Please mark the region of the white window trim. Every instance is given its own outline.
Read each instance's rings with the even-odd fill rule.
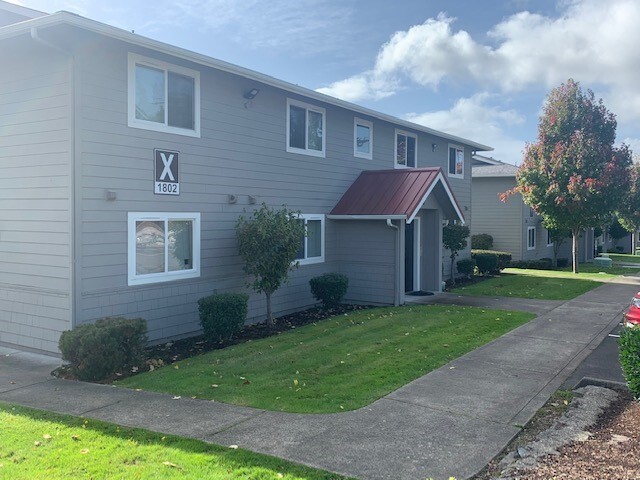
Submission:
[[[321,248],[321,255],[317,257],[304,258],[294,260],[300,265],[305,265],[312,264],[323,263],[325,258],[325,215],[321,214],[299,214],[298,218],[304,220],[305,224],[305,232],[306,228],[307,221],[312,220],[320,220],[321,224],[321,238],[320,242]],[[304,241],[304,251],[307,252],[308,251],[307,242],[308,237],[305,234]]]
[[[528,227],[527,228],[527,250],[535,250],[536,248],[536,227],[534,226],[530,226]],[[529,234],[530,230],[534,232],[533,237],[533,246],[529,246]]]
[[[555,244],[553,243],[555,242],[551,241],[550,234],[549,230],[546,230],[547,234],[547,247],[551,247]]]
[[[165,282],[176,280],[200,277],[201,239],[200,213],[152,212],[128,212],[128,285],[131,286]],[[172,271],[141,275],[136,274],[136,221],[168,221],[171,220],[193,220],[193,248],[192,252],[193,256],[192,262],[194,267],[188,270]],[[166,260],[166,246],[165,248],[165,262]]]
[[[395,131],[393,149],[393,156],[394,168],[402,169],[407,168],[418,168],[418,136],[413,133],[397,129]],[[415,166],[412,167],[408,165],[408,160],[409,159],[405,158],[406,165],[401,165],[397,163],[397,153],[398,135],[401,135],[409,137],[413,137],[415,140]]]
[[[455,178],[464,179],[464,170],[466,162],[464,156],[464,147],[454,144],[448,144],[447,155],[447,169],[448,177]],[[449,170],[450,165],[449,164],[450,159],[449,157],[451,148],[462,151],[463,162],[462,169],[462,174],[451,173]]]
[[[354,139],[353,137],[354,144],[354,156],[371,160],[373,157],[373,122],[354,117]],[[363,126],[369,128],[370,135],[369,138],[369,153],[365,153],[357,151],[357,129],[358,125]]]
[[[286,132],[286,151],[290,153],[295,153],[312,156],[321,157],[325,158],[326,146],[326,139],[327,135],[326,126],[326,109],[313,105],[287,98],[286,115],[286,123],[285,128]],[[305,140],[306,148],[303,149],[290,146],[290,109],[291,105],[306,109],[305,120]],[[313,150],[308,148],[307,128],[308,122],[308,112],[311,111],[322,114],[322,129],[323,133],[322,138],[322,151]]]
[[[166,133],[169,133],[200,138],[200,73],[197,71],[174,65],[158,60],[132,53],[128,53],[128,126],[132,128],[136,128]],[[168,83],[166,76],[168,71],[191,77],[194,81],[194,130],[169,126],[167,123],[168,109],[165,104],[165,122],[162,124],[139,119],[135,116],[136,69],[136,64],[147,66],[165,71],[165,102],[169,101],[167,95]]]

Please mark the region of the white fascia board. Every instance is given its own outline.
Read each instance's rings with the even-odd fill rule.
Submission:
[[[406,215],[400,214],[394,215],[327,215],[326,218],[333,220],[388,220],[386,219],[395,220],[402,220],[406,219]]]
[[[459,208],[454,196],[445,180],[442,172],[440,172],[427,191],[414,211],[407,220],[407,224],[410,224],[418,213],[437,184],[440,183],[442,184],[447,195],[459,219],[464,225],[465,221],[462,213]]]
[[[184,49],[151,39],[105,24],[63,11],[54,14],[21,23],[0,28],[0,39],[11,37],[27,32],[33,27],[46,27],[61,24],[68,24],[128,43],[158,51],[205,66],[241,76],[259,82],[308,98],[336,106],[416,131],[427,133],[448,140],[461,143],[477,151],[492,151],[492,147],[442,132],[357,105],[251,70]]]

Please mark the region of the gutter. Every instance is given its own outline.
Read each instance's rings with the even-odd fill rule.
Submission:
[[[77,180],[76,176],[77,162],[77,147],[76,143],[78,138],[76,120],[76,91],[75,87],[76,79],[76,64],[74,56],[72,53],[44,39],[39,34],[38,25],[30,27],[30,36],[32,40],[46,48],[59,52],[67,58],[69,81],[69,115],[70,119],[69,142],[71,151],[69,172],[70,176],[69,206],[70,212],[70,279],[71,283],[70,288],[70,307],[71,311],[70,322],[72,330],[76,325],[76,316],[78,311],[76,288],[79,283],[77,280],[78,270],[76,263],[76,234],[77,230],[76,225],[77,218],[76,197]]]
[[[400,279],[401,271],[401,242],[400,236],[401,232],[399,226],[394,225],[391,218],[387,218],[386,222],[387,226],[391,228],[396,230],[396,256],[394,282],[394,306],[400,306],[401,288],[401,283]]]

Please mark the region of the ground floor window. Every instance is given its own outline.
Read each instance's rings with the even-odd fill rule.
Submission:
[[[306,234],[300,241],[300,248],[295,258],[301,265],[315,263],[320,263],[324,261],[325,227],[324,223],[325,219],[324,215],[312,214],[300,214],[300,221],[304,222]]]
[[[200,213],[148,212],[129,212],[128,217],[128,285],[135,285],[162,282],[200,276]]]
[[[528,227],[527,230],[527,235],[528,239],[527,244],[527,248],[528,250],[532,250],[536,248],[536,227]]]
[[[551,234],[549,230],[547,230],[547,246],[553,246],[553,240],[551,236]]]

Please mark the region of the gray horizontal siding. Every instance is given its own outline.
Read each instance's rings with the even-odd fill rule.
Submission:
[[[522,260],[523,242],[526,242],[526,230],[523,238],[522,199],[520,194],[511,195],[505,203],[500,200],[499,194],[515,187],[515,178],[497,178],[475,177],[472,186],[473,221],[471,225],[471,235],[482,234],[489,234],[493,237],[494,249],[511,253],[514,260]]]
[[[328,213],[362,170],[394,168],[394,124],[374,121],[374,160],[353,157],[353,112],[318,103],[326,109],[326,158],[287,153],[285,148],[286,92],[207,68],[201,71],[201,139],[127,127],[127,49],[119,43],[103,40],[99,55],[79,49],[76,55],[80,60],[80,139],[82,163],[78,189],[81,200],[78,267],[80,274],[80,321],[90,321],[105,315],[142,316],[148,320],[152,340],[191,334],[198,330],[196,299],[214,291],[246,291],[241,259],[237,255],[234,228],[237,217],[249,206],[248,195],[272,206],[284,205],[304,213]],[[393,303],[393,231],[381,222],[371,229],[358,222],[364,233],[351,232],[363,242],[344,245],[338,240],[343,223],[326,221],[326,262],[302,266],[293,273],[287,285],[274,294],[273,309],[278,315],[313,304],[307,281],[317,274],[340,270],[348,274],[351,282],[348,299],[384,303]],[[201,212],[201,278],[135,287],[127,287],[127,213],[137,211],[190,211]],[[154,147],[180,151],[180,196],[154,196],[152,154]],[[421,133],[418,140],[419,166],[447,166],[447,141]],[[470,216],[470,149],[465,150],[467,161],[465,179],[451,179],[452,189]],[[249,319],[263,319],[265,306],[263,296],[251,294]],[[241,93],[256,86],[262,91],[248,105]],[[147,52],[136,52],[190,68],[195,66]],[[105,201],[106,189],[116,191],[117,201]],[[229,194],[237,195],[238,203],[232,206],[226,202]],[[440,145],[433,153],[432,142]]]
[[[60,333],[71,328],[71,293],[70,152],[70,106],[68,65],[65,60],[48,51],[32,50],[25,46],[19,49],[9,48],[0,52],[0,58],[4,67],[0,80],[0,164],[2,168],[0,179],[0,301],[0,343],[56,353]]]

